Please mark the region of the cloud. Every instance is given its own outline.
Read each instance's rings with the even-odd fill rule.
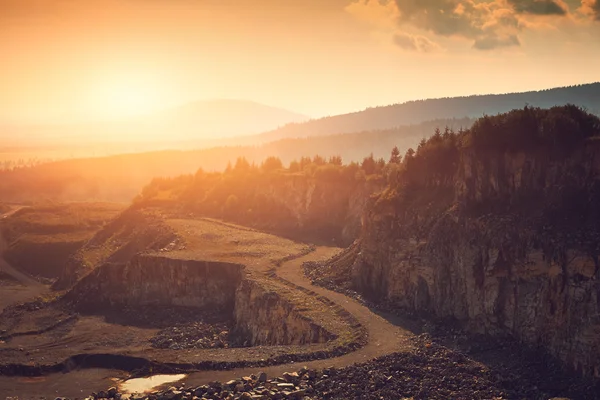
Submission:
[[[394,1],[368,0],[356,0],[344,9],[358,20],[376,28],[380,33],[383,32],[387,37],[391,37],[392,43],[405,50],[424,52],[430,52],[439,49],[439,45],[423,35],[416,35],[405,32],[399,29],[398,21],[400,17],[400,12]]]
[[[509,35],[505,37],[491,36],[487,36],[479,38],[474,42],[473,47],[479,50],[489,50],[502,47],[519,46],[520,42],[516,35]]]
[[[554,0],[507,0],[513,7],[516,13],[539,15],[546,15],[565,16],[568,12],[567,6]]]
[[[426,37],[418,35],[413,35],[403,32],[396,32],[393,37],[393,43],[399,47],[407,50],[411,50],[421,52],[430,52],[439,48],[439,45],[435,43]]]
[[[595,20],[600,22],[600,0],[582,0],[582,5],[580,11],[584,14],[589,16]]]
[[[522,45],[519,36],[523,30],[552,26],[553,18],[569,16],[569,8],[564,0],[356,0],[346,9],[364,20],[368,17],[373,24],[377,20],[384,21],[388,31],[393,24],[399,32],[394,32],[394,42],[404,48],[416,48],[416,37],[423,37],[433,44],[434,36],[465,39],[470,41],[475,49],[484,50]],[[599,7],[600,0],[582,0],[588,3],[588,13]],[[412,32],[417,30],[431,38],[421,35],[405,35],[407,30]],[[539,21],[542,16],[545,22]]]
[[[464,0],[394,0],[400,15],[398,23],[412,26],[439,36],[464,38],[473,41],[475,49],[491,49],[497,47],[519,46],[520,42],[515,39],[520,27],[514,8],[504,0],[486,1]]]
[[[390,29],[394,30],[396,27],[396,19],[398,16],[398,9],[392,1],[384,2],[377,0],[357,0],[346,6],[345,11],[349,13],[362,22],[385,29]]]

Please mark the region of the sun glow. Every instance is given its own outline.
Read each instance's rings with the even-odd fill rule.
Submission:
[[[159,80],[146,79],[131,73],[131,76],[114,78],[103,80],[92,87],[89,93],[89,109],[88,113],[100,118],[116,119],[148,114],[154,111],[165,107],[166,104],[165,91],[161,88]]]

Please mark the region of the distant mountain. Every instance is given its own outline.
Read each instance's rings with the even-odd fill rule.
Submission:
[[[575,86],[519,93],[491,95],[480,95],[412,101],[400,104],[370,108],[363,111],[317,119],[298,124],[290,124],[275,130],[258,135],[255,139],[262,143],[284,138],[302,137],[346,133],[384,129],[414,124],[436,119],[467,118],[478,118],[485,114],[493,115],[529,105],[544,108],[571,103],[585,108],[590,112],[600,116],[600,82]]]
[[[297,123],[307,121],[308,117],[288,110],[264,105],[252,101],[220,99],[207,101],[198,101],[151,115],[140,120],[139,122],[155,129],[169,128],[176,138],[181,140],[222,138],[234,136],[242,136],[264,132],[278,128],[290,123]]]
[[[170,147],[185,142],[186,146],[204,146],[206,142],[237,136],[257,134],[278,128],[290,123],[307,121],[308,117],[294,112],[249,101],[221,100],[198,101],[137,118],[120,121],[55,125],[0,125],[0,147],[13,146],[31,146],[42,145],[129,142],[139,142],[145,144],[141,151],[148,151],[148,143],[155,143],[154,149]]]

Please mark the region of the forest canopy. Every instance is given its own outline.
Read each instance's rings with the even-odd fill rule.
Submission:
[[[506,152],[546,152],[553,157],[564,156],[585,141],[600,137],[600,119],[573,105],[546,109],[527,107],[494,116],[485,116],[476,121],[471,129],[455,131],[450,128],[436,129],[431,137],[421,140],[416,149],[410,148],[402,155],[397,146],[392,148],[386,158],[377,158],[372,155],[365,157],[359,162],[344,163],[341,156],[323,157],[319,155],[292,160],[286,167],[280,158],[270,156],[258,165],[241,157],[222,172],[206,172],[200,168],[195,175],[185,175],[175,178],[157,178],[144,188],[136,200],[136,204],[166,203],[179,204],[187,208],[204,214],[247,222],[247,219],[264,218],[266,214],[275,212],[277,205],[272,202],[261,188],[288,184],[295,179],[308,179],[318,182],[328,182],[347,189],[350,194],[357,186],[369,182],[377,183],[379,189],[386,187],[388,192],[399,192],[401,187],[430,186],[452,188],[462,152],[469,152],[484,155],[489,153],[502,154]]]

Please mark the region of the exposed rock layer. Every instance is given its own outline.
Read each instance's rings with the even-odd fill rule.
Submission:
[[[251,346],[278,344],[302,345],[312,343],[324,343],[334,337],[324,329],[296,311],[291,303],[283,299],[274,292],[266,291],[258,282],[251,280],[243,280],[237,290],[234,314],[236,325],[235,332],[237,336],[247,338]]]
[[[219,311],[225,315],[232,314],[235,323],[234,334],[237,341],[251,345],[298,345],[312,343],[324,343],[333,338],[331,334],[296,310],[294,305],[274,292],[268,290],[246,273],[243,265],[223,262],[186,260],[150,255],[138,255],[131,262],[124,264],[108,263],[94,270],[78,282],[64,298],[83,310],[102,310],[107,307],[170,306],[195,307],[201,310]]]
[[[347,245],[353,242],[360,234],[360,216],[371,194],[381,189],[379,182],[363,182],[350,185],[344,182],[321,180],[304,176],[292,176],[281,182],[277,181],[256,189],[260,195],[268,199],[278,207],[283,208],[289,214],[289,218],[270,221],[268,214],[260,218],[270,224],[277,230],[298,234],[315,239]]]
[[[69,296],[77,299],[77,305],[98,307],[111,306],[177,306],[233,310],[236,287],[240,284],[244,267],[241,265],[222,262],[182,260],[156,256],[140,255],[127,264],[106,264],[94,270],[75,285]]]
[[[389,201],[383,196],[366,212],[360,246],[352,271],[353,285],[362,293],[400,308],[463,320],[471,329],[486,333],[512,335],[529,344],[541,346],[583,374],[600,377],[600,282],[598,274],[598,236],[600,151],[597,142],[587,144],[564,158],[540,153],[475,154],[463,152],[454,181],[450,184],[439,183],[424,187],[415,187],[411,197]]]

